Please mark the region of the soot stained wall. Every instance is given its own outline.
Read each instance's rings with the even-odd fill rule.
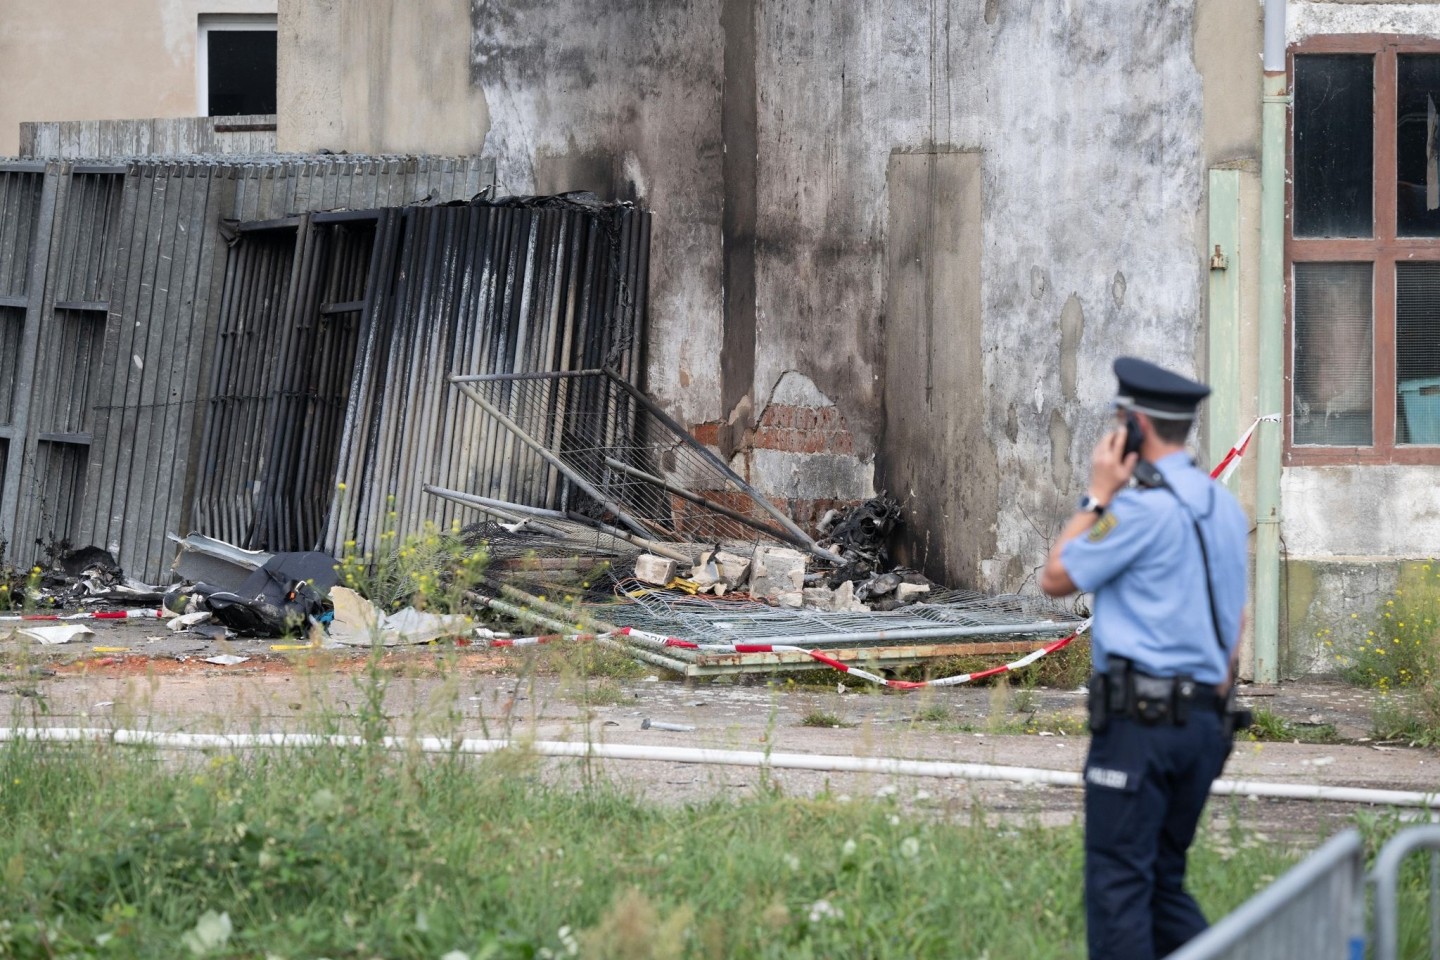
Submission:
[[[1194,63],[1193,4],[1091,0],[1041,4],[862,0],[844,5],[767,0],[474,2],[471,77],[491,111],[485,149],[506,192],[593,187],[641,200],[656,213],[647,386],[689,423],[707,422],[724,448],[764,450],[761,417],[787,372],[806,378],[849,430],[853,464],[835,476],[849,497],[900,480],[916,505],[912,535],[930,540],[922,562],[953,581],[996,590],[1023,586],[1070,507],[1114,388],[1109,363],[1118,352],[1137,353],[1194,373],[1201,305],[1202,85]],[[975,190],[917,186],[896,215],[892,156],[970,154],[979,170]],[[791,457],[744,457],[758,483],[777,492],[795,487]],[[929,378],[931,404],[920,411],[910,390],[916,377]],[[934,261],[919,271],[893,261],[900,247]],[[942,227],[914,214],[929,198]],[[935,278],[955,270],[973,271],[974,283]],[[946,490],[925,486],[925,477],[948,477]],[[914,351],[920,337],[935,337],[935,350]],[[945,198],[979,194],[961,210]],[[938,235],[951,249],[914,242]]]

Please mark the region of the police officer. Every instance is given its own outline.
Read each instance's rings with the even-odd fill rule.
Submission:
[[[1093,453],[1089,489],[1050,553],[1040,583],[1047,595],[1062,596],[1077,590],[1093,593],[1091,712],[1092,739],[1085,770],[1085,887],[1088,947],[1091,960],[1147,960],[1168,955],[1206,928],[1206,919],[1184,887],[1187,854],[1211,785],[1230,753],[1231,734],[1227,703],[1246,598],[1247,519],[1232,495],[1200,469],[1183,448],[1198,405],[1209,393],[1209,387],[1137,358],[1116,359],[1118,427],[1100,440]]]

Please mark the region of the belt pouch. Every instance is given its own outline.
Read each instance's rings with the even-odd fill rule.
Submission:
[[[1096,673],[1090,677],[1088,690],[1089,728],[1092,733],[1101,733],[1107,728],[1110,711],[1109,694],[1110,683],[1109,678],[1104,674]]]
[[[1182,726],[1187,723],[1194,700],[1196,687],[1195,682],[1192,677],[1182,675],[1175,680],[1173,687],[1174,692],[1172,706],[1175,725]]]
[[[1129,661],[1119,657],[1109,657],[1106,679],[1106,701],[1109,713],[1125,716],[1130,714],[1134,702],[1131,670],[1129,668]]]
[[[1134,709],[1136,717],[1147,725],[1154,725],[1170,720],[1172,716],[1172,701],[1174,694],[1174,681],[1169,678],[1159,678],[1136,674],[1131,675],[1134,693]]]

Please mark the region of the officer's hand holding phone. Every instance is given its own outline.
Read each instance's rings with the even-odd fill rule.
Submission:
[[[1096,446],[1092,454],[1092,464],[1089,493],[1101,503],[1108,504],[1117,492],[1127,485],[1139,460],[1138,443],[1131,439],[1140,435],[1138,423],[1130,430],[1117,427],[1104,435]]]

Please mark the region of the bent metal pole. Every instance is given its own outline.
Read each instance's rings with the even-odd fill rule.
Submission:
[[[549,757],[741,766],[747,767],[1011,782],[1069,787],[1082,787],[1082,774],[1073,771],[940,761],[710,749],[706,748],[584,742],[385,737],[379,742],[387,749],[428,753],[481,755],[508,751],[527,752]],[[16,727],[0,729],[0,742],[16,740],[62,743],[108,742],[168,749],[356,748],[366,742],[359,736],[296,734],[192,734],[119,729]],[[1215,780],[1211,794],[1433,808],[1440,805],[1440,793],[1253,781]]]

